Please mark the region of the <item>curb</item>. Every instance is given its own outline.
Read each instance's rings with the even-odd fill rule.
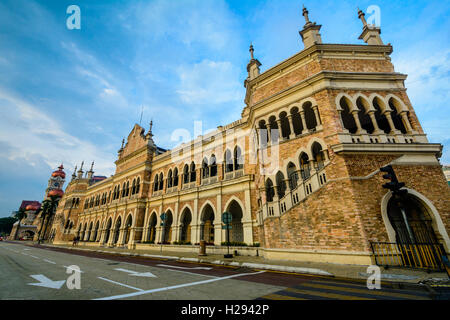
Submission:
[[[335,275],[326,271],[319,269],[311,268],[293,267],[276,265],[262,264],[253,263],[245,262],[228,261],[216,260],[212,261],[205,259],[184,257],[172,256],[157,255],[147,254],[143,254],[124,252],[109,251],[103,250],[97,250],[85,248],[80,248],[68,247],[53,245],[49,246],[47,245],[43,245],[49,247],[53,247],[66,249],[87,251],[120,255],[127,256],[139,256],[160,259],[164,259],[176,261],[181,261],[201,263],[206,263],[216,265],[221,265],[239,267],[257,269],[276,271],[286,272],[293,273],[308,274],[326,276],[335,277]]]

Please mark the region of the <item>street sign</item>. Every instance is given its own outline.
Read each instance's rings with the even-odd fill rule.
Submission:
[[[231,213],[227,212],[224,212],[222,215],[222,220],[224,224],[230,224],[232,220],[232,216]]]
[[[223,224],[222,229],[232,229],[232,226],[230,225],[224,225]]]
[[[160,216],[161,220],[165,221],[163,220],[165,220],[167,215],[165,214],[167,213],[162,213]]]

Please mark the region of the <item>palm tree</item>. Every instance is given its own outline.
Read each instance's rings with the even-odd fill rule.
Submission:
[[[22,206],[15,214],[15,218],[18,219],[18,223],[15,236],[14,237],[15,240],[17,238],[20,227],[20,221],[27,217],[27,215],[24,208]]]
[[[40,235],[41,235],[41,231],[44,224],[45,224],[45,228],[43,233],[43,237],[45,237],[45,234],[49,223],[55,214],[56,208],[57,208],[60,197],[61,196],[53,196],[53,195],[49,197],[51,199],[47,199],[43,201],[43,205],[42,216],[41,215],[42,220],[41,229],[39,232],[39,237],[38,244],[40,244],[42,239]]]

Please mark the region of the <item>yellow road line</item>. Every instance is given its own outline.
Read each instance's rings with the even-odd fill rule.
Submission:
[[[410,299],[419,300],[427,299],[428,298],[414,295],[398,293],[387,292],[379,290],[359,289],[343,287],[328,285],[320,284],[306,283],[302,283],[301,286],[323,289],[335,290],[347,292],[360,293],[377,296],[386,296],[393,297]]]
[[[327,292],[323,292],[307,290],[303,290],[291,288],[290,288],[283,290],[285,291],[302,294],[314,296],[318,296],[332,299],[347,300],[376,300],[372,298],[357,297],[348,295],[347,295],[332,293]]]
[[[287,296],[276,294],[270,294],[262,297],[263,299],[278,300],[308,300],[306,299],[297,297]]]

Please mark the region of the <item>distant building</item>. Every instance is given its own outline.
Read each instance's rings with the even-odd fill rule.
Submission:
[[[450,187],[450,165],[444,165],[443,168],[444,174],[448,184]]]

